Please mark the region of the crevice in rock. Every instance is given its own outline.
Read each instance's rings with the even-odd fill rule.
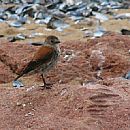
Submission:
[[[17,74],[18,65],[14,59],[15,58],[10,57],[7,55],[6,54],[4,51],[0,50],[0,61],[7,66],[8,66],[13,73]]]

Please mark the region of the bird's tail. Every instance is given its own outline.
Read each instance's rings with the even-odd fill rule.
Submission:
[[[17,76],[14,80],[15,81],[19,79],[23,74],[21,74]]]

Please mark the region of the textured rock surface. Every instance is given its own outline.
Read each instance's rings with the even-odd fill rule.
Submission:
[[[0,129],[4,130],[5,129],[34,129],[43,130],[41,129],[48,130],[48,129],[55,130],[61,130],[59,129],[68,130],[76,130],[74,129],[81,130],[104,130],[102,129],[109,130],[116,130],[118,129],[129,130],[130,126],[130,103],[129,105],[130,99],[130,81],[125,80],[121,78],[108,79],[103,85],[97,83],[93,84],[88,84],[84,86],[79,85],[75,85],[61,84],[62,85],[55,84],[52,90],[42,90],[36,86],[32,87],[25,87],[22,89],[10,89],[4,88],[0,88],[1,93],[0,98],[0,109],[1,113],[0,120]]]
[[[30,75],[22,77],[22,82],[26,85],[20,89],[14,89],[11,82],[18,72],[31,58],[35,52],[38,48],[25,43],[8,43],[4,41],[0,41],[0,87],[1,94],[0,97],[0,110],[1,114],[0,119],[0,130],[8,130],[6,129],[15,130],[32,129],[44,130],[106,130],[130,130],[130,81],[121,77],[130,69],[130,56],[129,52],[130,48],[130,38],[126,36],[116,35],[109,35],[101,38],[90,40],[85,41],[87,42],[75,41],[66,41],[61,44],[61,48],[62,52],[61,57],[56,68],[49,72],[49,73],[46,77],[49,81],[54,83],[52,90],[43,90],[39,87],[42,82],[38,75]]]
[[[126,36],[116,35],[112,35],[110,36],[105,36],[102,38],[91,40],[84,42],[73,41],[69,41],[61,43],[61,58],[57,66],[58,69],[51,70],[53,71],[51,72],[49,77],[54,79],[54,81],[56,80],[60,80],[60,82],[67,83],[71,81],[76,79],[82,82],[89,80],[95,80],[98,76],[103,78],[104,79],[108,77],[117,77],[122,76],[130,70],[130,56],[129,52],[130,46],[130,39]],[[1,48],[0,49],[0,56],[1,66],[6,66],[1,69],[0,70],[0,74],[2,74],[4,69],[5,70],[5,75],[7,76],[5,82],[7,82],[11,81],[16,74],[17,73],[29,62],[33,56],[33,55],[39,47],[28,45],[30,44],[14,43],[14,44],[1,41],[0,44]],[[0,80],[1,82],[3,81],[1,76]]]

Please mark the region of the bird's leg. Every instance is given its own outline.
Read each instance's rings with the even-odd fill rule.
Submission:
[[[46,83],[45,79],[43,75],[44,74],[41,74],[44,85],[42,87],[46,88],[47,89],[51,89],[52,85],[53,84],[47,83]]]

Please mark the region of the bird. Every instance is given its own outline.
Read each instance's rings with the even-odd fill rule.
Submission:
[[[20,72],[18,76],[13,80],[16,81],[21,77],[24,75],[28,74],[29,73],[40,73],[44,84],[43,87],[47,89],[50,89],[52,84],[46,83],[44,76],[44,74],[48,72],[51,68],[55,66],[59,58],[60,54],[60,49],[59,45],[60,41],[57,37],[53,35],[49,35],[45,40],[43,45],[42,45],[34,55],[33,57],[25,66]]]

